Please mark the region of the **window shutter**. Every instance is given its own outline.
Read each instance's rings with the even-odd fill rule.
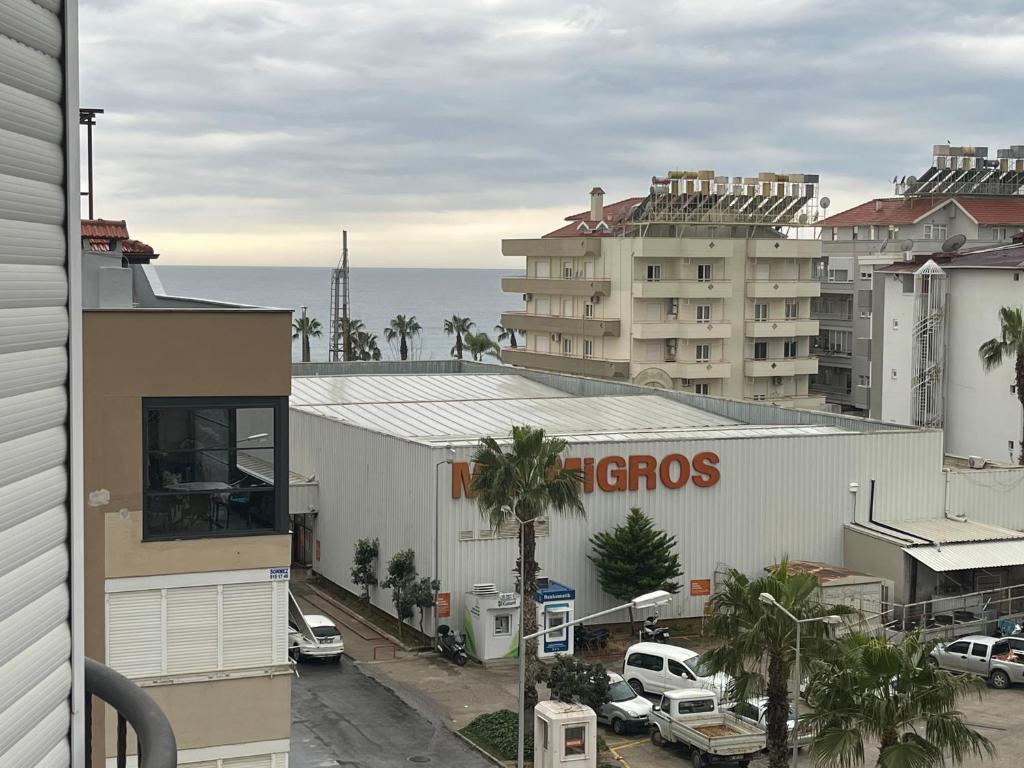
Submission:
[[[219,632],[218,609],[218,586],[202,586],[168,589],[166,593],[167,647],[167,673],[210,671],[218,668],[218,648]]]
[[[129,678],[161,674],[163,666],[163,598],[161,590],[147,590],[135,592],[115,593],[107,595],[107,664]]]
[[[273,626],[274,602],[271,582],[223,585],[223,669],[229,669],[265,665],[273,662]]]
[[[226,759],[222,760],[222,768],[274,768],[273,761],[273,755],[266,755]]]
[[[279,664],[288,663],[288,615],[289,583],[285,581],[272,582],[273,598],[273,651],[272,662]]]

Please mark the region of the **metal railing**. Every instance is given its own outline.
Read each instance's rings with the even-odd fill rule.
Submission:
[[[116,768],[127,768],[127,724],[131,724],[137,739],[137,767],[142,768],[175,768],[177,764],[177,748],[174,734],[166,715],[151,697],[130,680],[114,670],[94,660],[85,658],[85,671],[86,767],[92,768],[92,718],[93,696],[97,697],[117,712],[116,745]]]

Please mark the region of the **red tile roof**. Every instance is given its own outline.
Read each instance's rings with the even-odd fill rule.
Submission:
[[[930,212],[954,201],[980,224],[995,224],[1024,225],[1024,200],[1001,198],[929,198],[882,198],[873,200],[823,219],[818,226],[827,227],[871,225],[901,225],[914,223]]]
[[[97,219],[89,220],[84,218],[81,222],[81,236],[91,238],[118,239],[128,239],[129,235],[125,221]]]
[[[913,273],[930,260],[943,269],[995,268],[1011,270],[1024,270],[1024,244],[1014,242],[1014,244],[949,253],[918,254],[910,262],[902,261],[875,270],[876,272],[897,273]]]
[[[614,235],[614,231],[609,229],[593,230],[600,222],[591,219],[589,210],[571,215],[565,218],[570,223],[542,236],[546,237],[605,237]],[[643,201],[643,197],[633,197],[603,206],[602,218],[606,224],[613,225],[625,218],[633,207]]]
[[[603,209],[603,215],[604,219],[609,221],[619,217],[623,212],[628,213],[629,209],[646,199],[642,197],[632,197],[611,204],[605,205]],[[580,213],[574,214],[566,217],[565,221],[576,221],[583,220],[590,221],[590,211],[589,209]]]

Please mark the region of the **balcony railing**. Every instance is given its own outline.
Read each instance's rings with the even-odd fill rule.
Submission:
[[[92,717],[93,695],[117,711],[116,746],[115,765],[119,768],[127,768],[127,724],[131,724],[137,739],[137,767],[142,768],[175,768],[177,764],[177,748],[174,733],[164,713],[152,698],[130,680],[114,670],[94,660],[85,658],[85,671],[86,767],[92,768]]]

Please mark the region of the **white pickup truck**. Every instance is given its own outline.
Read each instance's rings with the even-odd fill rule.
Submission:
[[[741,720],[731,713],[719,710],[717,695],[706,690],[694,689],[679,689],[665,692],[658,703],[653,706],[651,714],[652,742],[660,747],[674,742],[681,744],[688,750],[694,768],[722,765],[746,766],[766,745],[766,735],[763,731]]]
[[[1014,684],[1024,684],[1024,639],[1017,637],[1000,638],[978,635],[961,637],[953,642],[937,645],[931,652],[929,662],[943,669],[974,674],[985,678],[994,688],[1005,689]]]

